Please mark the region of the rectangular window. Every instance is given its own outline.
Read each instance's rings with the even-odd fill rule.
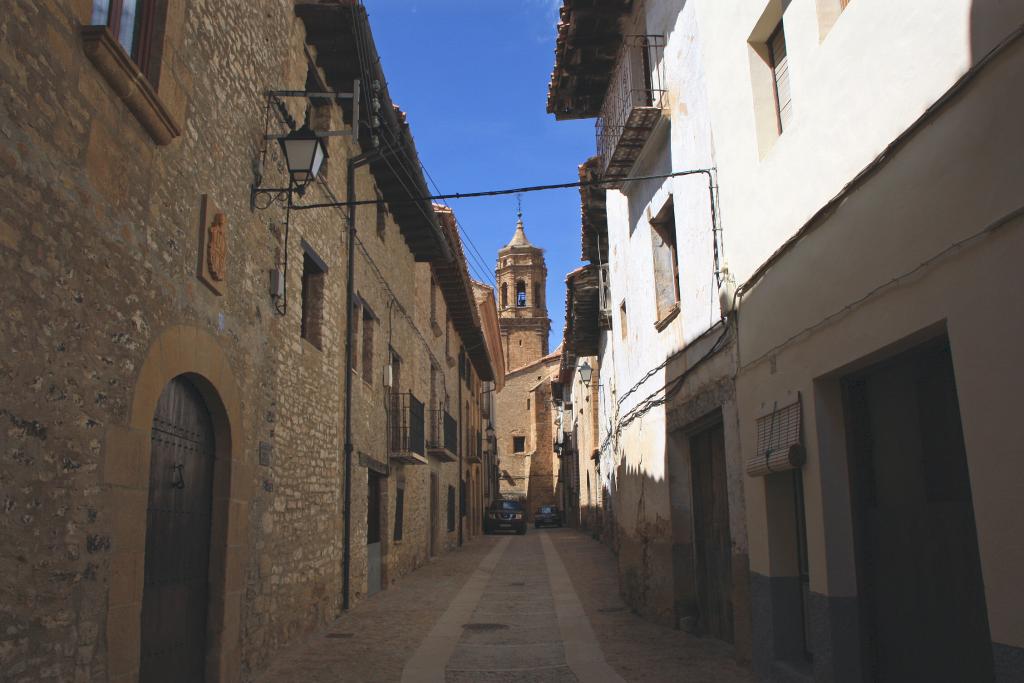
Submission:
[[[381,542],[381,487],[382,477],[374,472],[370,472],[368,476],[367,523],[366,531],[367,539],[367,545]]]
[[[362,312],[361,306],[357,303],[353,303],[352,320],[352,331],[351,338],[352,342],[351,355],[352,371],[358,374],[359,358],[358,348],[359,334],[359,321],[361,320]]]
[[[622,339],[626,339],[628,331],[627,326],[627,314],[626,303],[624,299],[620,305],[620,334]]]
[[[104,25],[108,27],[115,38],[148,79],[155,81],[152,66],[152,46],[156,9],[156,0],[93,0],[93,7],[90,24],[95,25]]]
[[[404,486],[400,484],[396,491],[395,525],[394,526],[393,540],[400,541],[403,535],[404,515]]]
[[[445,355],[448,360],[449,367],[453,366],[452,365],[452,358],[450,348],[450,318],[446,313],[445,320]]]
[[[391,369],[391,388],[390,390],[392,394],[397,394],[401,393],[401,358],[393,349],[389,349]]]
[[[662,321],[677,310],[680,298],[679,281],[679,272],[673,200],[670,198],[655,218],[651,222],[655,288],[658,321]]]
[[[455,496],[455,486],[448,486],[447,499],[447,530],[450,532],[455,531],[456,511],[455,507],[456,503]]]
[[[362,377],[365,382],[373,384],[374,337],[375,317],[368,307],[363,306],[362,321],[363,326],[362,333]]]
[[[431,276],[430,289],[430,321],[432,325],[437,325],[437,317],[436,313],[437,309],[436,305],[437,293],[437,283],[433,276]]]
[[[322,349],[324,288],[326,276],[325,270],[315,257],[307,251],[304,255],[301,288],[301,300],[302,304],[300,336],[318,349]]]
[[[376,195],[376,223],[377,235],[379,239],[383,240],[385,236],[386,227],[387,209],[380,191],[375,191]]]
[[[780,134],[788,127],[792,117],[792,107],[787,50],[783,25],[781,20],[768,41],[769,64],[772,70],[778,130]]]
[[[513,453],[521,453],[525,451],[525,436],[513,436]]]

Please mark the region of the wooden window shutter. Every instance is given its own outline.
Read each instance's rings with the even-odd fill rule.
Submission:
[[[779,132],[783,132],[792,120],[792,103],[788,63],[788,56],[782,21],[769,39],[768,45],[774,81]]]
[[[803,465],[805,458],[805,453],[802,443],[802,408],[799,392],[795,401],[780,407],[776,404],[769,413],[759,418],[756,423],[757,434],[756,451],[746,464],[747,476],[758,477],[778,472],[796,469]]]

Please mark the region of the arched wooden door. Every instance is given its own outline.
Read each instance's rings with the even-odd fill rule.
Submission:
[[[182,375],[171,381],[162,392],[153,418],[149,494],[148,498],[144,590],[142,605],[140,679],[147,682],[203,681],[205,672],[208,589],[214,449],[213,424],[204,400],[193,384]]]

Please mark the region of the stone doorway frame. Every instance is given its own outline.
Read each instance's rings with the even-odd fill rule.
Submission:
[[[110,520],[111,558],[106,629],[109,681],[137,681],[141,640],[141,609],[144,577],[146,529],[152,421],[158,398],[169,380],[185,374],[203,396],[211,415],[215,436],[215,454],[211,530],[206,678],[212,682],[232,682],[240,680],[240,617],[248,539],[248,515],[252,486],[253,466],[246,461],[240,394],[227,357],[213,335],[192,326],[171,326],[151,343],[133,386],[127,425],[112,425],[106,430],[103,463],[106,514]]]

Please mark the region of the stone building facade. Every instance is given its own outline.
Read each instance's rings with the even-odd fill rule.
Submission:
[[[523,499],[533,509],[538,505],[557,503],[558,466],[554,453],[554,436],[551,383],[558,364],[559,353],[548,354],[548,336],[550,328],[545,297],[547,271],[543,251],[527,240],[520,212],[512,240],[497,253],[496,278],[498,289],[498,318],[506,369],[505,386],[497,396],[500,442],[500,492],[503,497]]]
[[[646,615],[733,642],[764,681],[949,680],[1020,680],[1024,631],[1020,628],[1021,518],[1015,496],[1024,472],[1007,457],[1021,440],[1013,414],[1019,382],[1019,317],[1005,315],[1019,295],[1005,277],[1021,244],[1021,91],[1014,86],[1024,63],[1024,12],[1018,2],[959,0],[916,11],[882,2],[830,0],[617,3],[564,0],[548,105],[557,118],[599,117],[596,155],[580,176],[604,180],[612,189],[583,195],[583,259],[608,273],[599,316],[578,312],[564,342],[582,356],[595,350],[577,335],[581,323],[600,330],[600,470],[613,472],[605,484],[624,598]],[[644,83],[639,92],[621,92],[627,83]]]
[[[400,201],[426,193],[405,118],[392,105],[386,87],[372,92],[382,105],[382,129],[369,131],[370,89],[362,90],[361,133],[353,137],[353,100],[266,95],[270,91],[353,92],[354,81],[386,83],[377,64],[355,49],[374,45],[361,4],[269,1],[255,12],[249,3],[140,2],[142,33],[111,31],[104,3],[70,0],[42,4],[15,0],[0,15],[0,74],[6,94],[0,107],[0,262],[12,277],[2,293],[0,412],[4,425],[0,442],[0,679],[138,680],[153,666],[179,666],[181,675],[231,682],[258,675],[276,651],[331,621],[341,610],[475,533],[482,494],[478,452],[483,385],[496,379],[489,352],[457,239],[428,206]],[[400,154],[416,188],[398,186],[379,159],[352,167],[352,195],[383,202],[356,208],[352,242],[342,209],[287,211],[280,191],[249,196],[252,184],[278,189],[288,184],[277,143],[265,137],[299,125],[308,113],[312,128],[349,133],[324,139],[330,156],[320,176],[295,203],[331,202],[347,194],[350,161],[371,150],[371,131]],[[450,463],[393,448],[393,395],[429,396],[432,364],[444,378],[461,441]],[[178,557],[189,608],[159,617],[159,559]],[[440,269],[449,274],[441,297],[451,320],[438,336],[418,295]],[[152,623],[208,636],[161,660]],[[163,526],[158,496],[190,505],[192,524]],[[347,364],[349,258],[354,264],[352,365]],[[346,385],[352,387],[351,432],[346,432]],[[401,380],[384,371],[401,357]]]
[[[557,414],[552,407],[552,384],[556,381],[560,354],[553,353],[506,374],[504,388],[497,396],[500,432],[500,492],[503,497],[525,500],[533,511],[537,505],[557,505],[559,465],[554,449]]]

